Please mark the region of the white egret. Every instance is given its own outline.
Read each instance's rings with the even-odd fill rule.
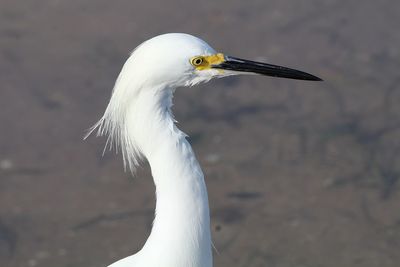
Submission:
[[[110,266],[115,267],[212,267],[212,247],[208,198],[203,174],[185,134],[177,128],[171,111],[173,93],[177,87],[191,86],[202,82],[206,82],[215,77],[222,77],[246,72],[271,76],[316,81],[320,79],[312,75],[293,69],[231,57],[217,52],[201,39],[187,34],[171,33],[154,37],[138,46],[125,63],[114,87],[110,101],[103,116],[91,129],[88,135],[97,129],[97,136],[105,135],[109,146],[121,149],[125,165],[133,171],[141,157],[145,157],[149,162],[156,189],[156,209],[154,223],[150,234],[142,249],[135,254],[118,261]]]

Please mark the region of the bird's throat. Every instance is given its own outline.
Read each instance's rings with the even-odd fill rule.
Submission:
[[[163,90],[144,92],[140,94],[131,106],[126,120],[129,136],[141,152],[148,159],[156,188],[156,215],[151,233],[145,245],[138,255],[155,260],[149,265],[158,266],[191,267],[212,267],[210,220],[207,192],[203,174],[190,145],[185,138],[185,134],[176,127],[170,111],[173,91],[168,89]]]

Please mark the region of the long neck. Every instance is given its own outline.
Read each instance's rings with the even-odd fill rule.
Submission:
[[[185,134],[176,128],[170,112],[173,91],[169,89],[155,91],[141,92],[137,97],[129,110],[126,120],[129,136],[149,162],[156,187],[156,215],[151,233],[145,245],[138,255],[146,258],[146,263],[153,266],[160,264],[164,266],[185,267],[212,267],[212,261],[209,208],[207,192],[202,172],[190,145],[185,138]]]

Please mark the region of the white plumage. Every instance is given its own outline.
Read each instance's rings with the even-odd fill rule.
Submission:
[[[89,134],[97,129],[97,135],[107,135],[107,144],[122,151],[125,166],[134,171],[141,157],[145,157],[150,165],[156,189],[156,214],[151,234],[142,249],[133,255],[118,261],[110,266],[115,267],[212,267],[212,250],[208,198],[203,174],[185,134],[177,128],[171,111],[173,93],[177,87],[189,86],[208,81],[214,77],[221,77],[238,73],[249,72],[267,75],[298,79],[317,80],[315,76],[295,70],[262,63],[234,58],[219,54],[206,43],[198,38],[187,34],[173,33],[157,36],[143,43],[135,49],[123,67],[117,80],[108,106],[102,118],[90,129]]]

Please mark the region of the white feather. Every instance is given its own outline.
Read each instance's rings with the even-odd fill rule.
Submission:
[[[109,148],[121,149],[125,164],[133,173],[143,155],[149,162],[156,187],[156,215],[151,233],[143,248],[136,254],[121,260],[111,265],[113,267],[212,267],[210,222],[207,192],[203,174],[184,133],[177,128],[171,112],[173,94],[176,87],[193,85],[210,80],[213,76],[219,76],[220,72],[214,70],[196,71],[189,61],[192,56],[215,54],[214,50],[202,40],[187,34],[165,34],[146,41],[134,50],[123,67],[114,87],[110,102],[103,116],[89,131],[86,137],[96,130],[98,136],[106,136]]]
[[[89,131],[86,137],[97,129],[97,135],[106,136],[108,147],[122,150],[124,163],[133,173],[142,156],[146,158],[150,165],[156,189],[156,215],[151,233],[143,248],[136,254],[121,260],[111,265],[113,267],[212,267],[210,220],[207,192],[203,174],[184,133],[177,128],[171,112],[173,93],[177,87],[189,86],[208,81],[213,78],[252,72],[265,75],[315,81],[320,79],[310,74],[278,66],[228,57],[218,54],[205,42],[191,35],[174,33],[157,36],[145,42],[135,49],[123,67],[114,87],[110,102],[103,116]],[[200,56],[210,61],[200,61],[197,68],[191,65],[190,58]],[[199,65],[205,62],[209,65]]]

